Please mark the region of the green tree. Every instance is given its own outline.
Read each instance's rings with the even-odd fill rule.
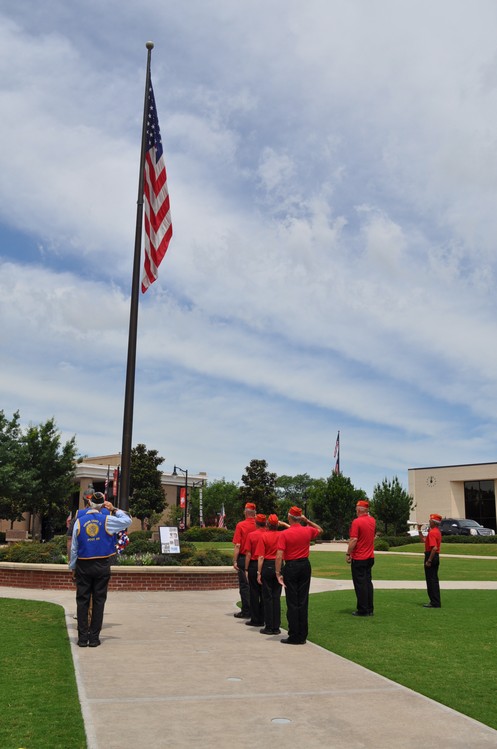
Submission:
[[[413,498],[407,493],[401,485],[396,475],[391,481],[384,478],[381,484],[374,486],[371,509],[377,520],[382,523],[386,534],[391,534],[396,535],[407,532],[408,527],[407,523],[412,510],[415,505]]]
[[[300,507],[306,511],[309,497],[309,491],[315,480],[306,473],[294,476],[284,475],[278,476],[275,481],[278,500],[278,514],[283,520],[291,506],[296,506]]]
[[[158,467],[164,462],[164,458],[160,457],[157,450],[148,450],[144,444],[140,443],[131,450],[130,463],[130,497],[129,506],[131,515],[140,519],[143,531],[148,521],[152,519],[158,514],[162,515],[166,505],[166,501],[161,480],[162,474]]]
[[[203,488],[202,493],[203,517],[205,524],[210,526],[217,525],[219,514],[223,506],[225,511],[226,519],[225,523],[227,527],[233,528],[242,517],[240,511],[240,491],[235,482],[227,482],[224,478],[222,479],[213,481]],[[199,514],[199,487],[192,489],[190,502],[192,523],[194,525],[199,525],[200,521]]]
[[[350,479],[342,474],[332,474],[329,478],[316,480],[309,489],[310,502],[312,511],[312,518],[323,527],[323,538],[348,538],[350,525],[356,514],[355,509],[356,504],[359,499],[367,499],[365,492],[354,487]]]
[[[22,520],[25,498],[31,484],[31,472],[26,447],[22,438],[22,431],[19,423],[20,419],[19,412],[15,412],[11,420],[8,420],[2,410],[0,414],[0,518],[11,521],[11,528],[14,522]]]
[[[240,487],[240,497],[242,509],[247,502],[255,503],[257,512],[268,514],[275,512],[277,505],[277,495],[275,486],[276,480],[276,474],[272,473],[267,470],[267,461],[254,458],[246,468],[246,472],[241,479],[243,486]]]
[[[53,532],[65,529],[65,520],[68,513],[70,496],[75,489],[74,471],[76,456],[76,447],[75,436],[62,445],[60,432],[56,428],[55,420],[52,418],[37,426],[30,426],[22,438],[31,472],[30,488],[25,497],[24,510],[38,516],[42,522],[42,529],[46,523],[51,529],[43,533],[44,538],[49,538]]]

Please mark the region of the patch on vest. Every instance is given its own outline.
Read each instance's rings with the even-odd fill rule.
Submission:
[[[91,522],[86,525],[85,526],[85,531],[88,536],[93,538],[94,537],[99,534],[99,526],[97,523]]]

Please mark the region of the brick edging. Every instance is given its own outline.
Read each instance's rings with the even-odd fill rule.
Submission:
[[[238,587],[238,579],[236,571],[231,567],[171,567],[113,566],[108,590],[115,591],[149,591],[166,590],[173,591],[230,589]],[[0,586],[36,589],[74,589],[71,572],[65,565],[47,564],[28,564],[8,562],[0,562]]]

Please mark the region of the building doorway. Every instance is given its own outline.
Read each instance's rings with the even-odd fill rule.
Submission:
[[[465,516],[478,522],[485,527],[493,529],[497,531],[496,506],[495,499],[495,488],[493,480],[484,480],[482,481],[472,481],[464,482],[465,504]]]

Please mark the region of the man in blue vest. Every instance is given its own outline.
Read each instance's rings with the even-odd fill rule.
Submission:
[[[101,644],[99,637],[102,626],[104,611],[111,571],[111,562],[116,552],[115,534],[126,529],[131,523],[131,517],[122,510],[114,508],[111,502],[107,501],[102,493],[96,491],[90,500],[88,510],[76,518],[73,531],[69,565],[78,590],[76,594],[78,629],[78,646],[83,647],[96,647]],[[91,613],[89,618],[90,601],[92,601]]]

